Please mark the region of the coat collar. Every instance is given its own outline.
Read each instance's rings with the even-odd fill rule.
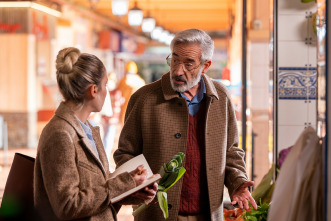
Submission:
[[[171,86],[170,77],[170,71],[162,76],[161,81],[162,89],[165,100],[170,100],[174,98],[178,98],[179,96],[179,95],[176,91],[175,92]],[[212,79],[205,75],[202,76],[205,82],[206,89],[206,93],[207,97],[215,97],[218,101],[219,97],[217,91],[212,81]]]
[[[106,175],[106,170],[109,168],[107,159],[104,152],[103,150],[102,152],[103,146],[101,139],[97,139],[99,138],[100,131],[99,127],[94,127],[88,122],[89,125],[92,131],[92,134],[98,151],[98,155],[95,149],[92,145],[85,132],[80,124],[80,123],[76,118],[74,112],[63,102],[61,102],[55,113],[55,115],[65,120],[66,121],[73,127],[77,134],[79,138],[82,142],[84,147],[86,147],[99,164],[102,169],[102,170]],[[99,158],[98,156],[99,153]]]
[[[61,102],[59,106],[55,112],[55,115],[63,119],[69,123],[75,130],[80,138],[84,138],[85,136],[87,139],[87,136],[85,132],[81,126],[79,121],[77,120],[73,111],[63,102]]]

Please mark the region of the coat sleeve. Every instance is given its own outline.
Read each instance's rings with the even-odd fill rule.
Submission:
[[[131,97],[128,104],[125,116],[125,122],[120,135],[119,140],[118,149],[114,153],[114,160],[117,166],[117,167],[121,165],[132,158],[142,153],[142,142],[143,144],[142,134],[140,113],[143,105],[141,102],[138,102],[137,93],[134,93]]]
[[[238,148],[239,139],[238,134],[237,122],[233,105],[230,99],[228,99],[228,105],[227,103],[228,111],[228,120],[227,143],[226,161],[225,174],[225,184],[228,189],[230,197],[236,189],[244,183],[248,181],[245,165],[244,159],[245,155],[244,151],[240,148]]]
[[[102,183],[85,187],[86,188],[81,187],[79,174],[76,162],[76,153],[74,144],[68,131],[61,130],[63,131],[55,131],[47,136],[49,136],[44,146],[40,147],[40,162],[42,173],[43,182],[51,205],[54,212],[59,219],[74,219],[91,216],[95,215],[103,211],[110,206],[110,202],[111,198],[134,187],[135,185],[134,181],[128,173],[121,174],[113,179],[110,179]]]

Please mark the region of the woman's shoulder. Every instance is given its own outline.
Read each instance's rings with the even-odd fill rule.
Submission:
[[[46,136],[51,137],[53,134],[66,133],[71,136],[75,134],[75,130],[73,126],[68,122],[64,119],[61,118],[56,115],[54,115],[52,119],[47,123],[42,132],[41,136]]]
[[[62,119],[58,117],[55,115],[46,125],[43,129],[39,138],[38,145],[38,151],[42,151],[43,152],[48,151],[49,148],[52,148],[62,142],[62,140],[68,140],[73,141],[75,136],[73,128],[67,123]]]

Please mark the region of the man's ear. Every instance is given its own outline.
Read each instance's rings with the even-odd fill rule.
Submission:
[[[211,64],[211,60],[209,60],[205,62],[204,61],[203,68],[201,75],[205,74],[208,70]]]
[[[91,98],[95,98],[97,95],[98,89],[97,85],[93,84],[89,87],[88,92],[88,93]]]

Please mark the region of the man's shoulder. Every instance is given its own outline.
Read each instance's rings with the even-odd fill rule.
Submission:
[[[229,98],[231,97],[230,92],[226,86],[221,82],[217,80],[213,79],[208,76],[206,76],[207,81],[209,81],[215,88],[218,94],[218,95],[223,96],[229,97]]]
[[[161,81],[159,80],[145,85],[138,89],[132,96],[136,98],[142,98],[144,99],[148,97],[149,96],[153,96],[158,95],[162,93],[161,86]]]

